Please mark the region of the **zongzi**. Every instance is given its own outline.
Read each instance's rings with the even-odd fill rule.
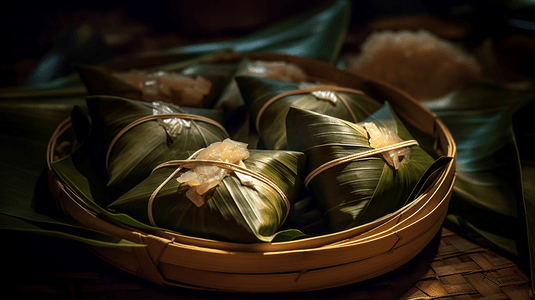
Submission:
[[[276,237],[278,228],[282,225],[301,186],[300,181],[305,162],[304,154],[299,152],[267,150],[246,150],[242,143],[226,140],[194,153],[187,159],[167,162],[157,167],[149,177],[119,198],[108,207],[113,210],[124,213],[144,223],[192,236],[243,243],[270,242]],[[198,175],[206,175],[202,184]],[[242,158],[247,158],[240,164]]]
[[[421,177],[435,160],[420,148],[386,101],[382,108],[358,124],[332,117],[291,107],[287,119],[288,144],[291,149],[304,152],[308,160],[305,183],[317,201],[332,231],[339,231],[369,222],[395,211],[410,201],[409,196]]]
[[[149,102],[158,101],[184,106],[193,107],[204,107],[211,102],[217,91],[212,91],[213,85],[210,79],[198,74],[183,74],[165,71],[147,72],[148,71],[134,69],[124,72],[114,72],[99,66],[87,66],[83,65],[78,67],[79,73],[90,95],[105,95],[122,97]]]
[[[128,72],[116,72],[112,75],[122,80],[136,89],[141,92],[143,100],[148,101],[161,101],[173,103],[184,106],[198,107],[202,107],[204,97],[210,93],[212,83],[199,75],[193,78],[189,76],[181,75],[169,72],[161,71],[150,73],[139,70],[132,70]]]

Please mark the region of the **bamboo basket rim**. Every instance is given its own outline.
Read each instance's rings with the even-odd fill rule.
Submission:
[[[52,167],[56,143],[70,127],[70,117],[60,124],[50,139],[47,150],[47,164],[50,187],[63,210],[93,229],[113,236],[148,245],[152,242],[163,245],[152,262],[154,269],[143,267],[140,261],[137,267],[128,268],[103,253],[113,252],[95,248],[96,252],[106,260],[131,273],[135,271],[137,275],[157,283],[212,290],[259,292],[265,289],[260,283],[252,284],[265,276],[285,280],[293,276],[316,278],[288,289],[287,285],[274,291],[291,291],[322,289],[368,279],[393,268],[393,263],[374,273],[347,276],[322,283],[313,274],[324,274],[347,268],[393,252],[420,239],[425,240],[422,245],[417,245],[421,250],[439,230],[445,216],[455,177],[456,147],[451,134],[439,118],[410,96],[389,84],[340,70],[329,64],[306,58],[267,52],[269,53],[224,54],[208,58],[205,63],[244,58],[261,58],[265,60],[283,60],[303,66],[307,74],[313,66],[327,72],[321,76],[335,75],[333,81],[355,82],[350,88],[365,84],[383,88],[383,94],[403,99],[410,107],[410,111],[400,110],[401,104],[389,101],[402,120],[410,123],[434,138],[436,153],[452,158],[433,181],[432,185],[412,202],[397,211],[366,224],[339,232],[287,242],[247,244],[224,242],[187,236],[165,230],[142,230],[125,225],[101,215],[63,183]],[[374,255],[373,251],[365,255],[356,251],[372,244],[388,244],[392,244],[388,250],[381,249]],[[170,266],[182,270],[189,270],[191,274],[199,274],[198,278],[184,278],[169,270]],[[222,279],[216,283],[202,283],[202,275]],[[221,274],[234,279],[238,278],[240,283],[235,285],[220,278]],[[135,249],[113,249],[132,254],[139,260],[139,256]],[[403,254],[403,263],[415,256],[419,251]],[[271,264],[278,261],[293,262],[283,267]],[[246,263],[235,265],[237,256]],[[306,276],[298,275],[304,270],[309,270]],[[415,233],[412,229],[419,227],[425,228]],[[420,114],[421,121],[410,117]],[[345,253],[338,259],[333,254]],[[146,275],[154,270],[159,274]],[[319,72],[312,70],[312,78]],[[177,253],[181,254],[182,258],[177,258]]]
[[[400,219],[403,213],[418,205],[424,198],[428,202],[432,196],[426,197],[429,193],[423,193],[414,200],[396,211],[379,218],[371,222],[355,227],[341,231],[313,237],[292,241],[268,243],[262,243],[244,244],[214,240],[189,236],[169,231],[164,229],[147,231],[160,237],[175,241],[179,238],[183,244],[189,243],[191,245],[213,249],[236,251],[265,251],[269,252],[274,251],[287,251],[320,247],[330,245],[329,241],[337,241],[333,243],[337,245],[343,245],[339,240],[348,235],[348,239],[353,239],[358,236],[369,232],[368,228],[375,229],[396,218]],[[54,172],[51,164],[54,158],[54,151],[58,137],[70,128],[70,117],[67,117],[58,127],[52,137],[48,146],[47,163],[50,172]],[[63,186],[70,194],[78,198],[72,199],[93,215],[99,215],[99,213],[93,210],[90,205],[80,198],[67,186]],[[443,171],[441,175],[433,181],[437,182],[444,182],[447,171]],[[139,229],[134,229],[125,224],[119,224],[123,227],[136,231],[144,231]],[[452,163],[450,162],[447,170],[452,169]],[[288,244],[298,245],[293,247],[287,247]],[[399,227],[403,222],[395,224]]]

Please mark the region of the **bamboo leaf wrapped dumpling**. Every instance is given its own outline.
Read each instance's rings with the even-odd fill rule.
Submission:
[[[283,61],[264,61],[258,60],[252,61],[246,58],[242,60],[237,64],[232,78],[221,94],[218,101],[213,108],[219,109],[224,113],[225,119],[225,126],[234,139],[245,141],[249,141],[248,130],[249,128],[247,108],[241,95],[238,85],[234,79],[235,76],[251,76],[265,78],[274,80],[300,82],[306,81],[308,75],[299,66]],[[188,75],[189,70],[182,71]],[[210,65],[210,69],[214,69],[214,65]],[[218,69],[221,66],[217,65]]]
[[[86,98],[92,123],[92,143],[101,153],[109,179],[108,186],[113,190],[120,193],[124,193],[147,177],[156,165],[174,158],[185,151],[194,151],[205,147],[215,142],[224,140],[228,135],[223,127],[213,119],[218,115],[209,110],[188,108],[178,108],[171,105],[159,103],[147,103],[128,100],[123,98],[103,96],[94,96]]]
[[[305,163],[304,153],[290,151],[250,150],[243,165],[228,163],[226,158],[219,160],[224,156],[203,154],[209,147],[194,155],[191,160],[176,161],[167,163],[158,168],[145,180],[112,203],[108,208],[127,214],[144,223],[196,237],[244,243],[271,242],[276,235],[277,229],[282,225],[301,186],[300,179]],[[200,202],[191,197],[190,193],[199,193],[194,189],[203,183],[186,182],[192,169],[203,168],[212,168],[221,167],[226,174],[215,187],[203,191]],[[220,143],[221,147],[230,140],[226,140]]]
[[[307,83],[284,82],[252,77],[240,76],[236,78],[242,96],[248,107],[251,114],[251,119],[255,126],[259,136],[267,149],[292,149],[287,147],[286,130],[286,114],[291,106],[316,112],[353,122],[359,122],[381,107],[381,103],[369,97],[360,91],[352,89],[334,86],[324,86]]]
[[[113,64],[108,64],[108,67],[100,66],[78,65],[78,72],[90,95],[105,95],[123,97],[147,102],[158,101],[191,107],[212,107],[222,89],[226,85],[226,81],[231,78],[233,72],[200,72],[195,67],[202,60],[202,56],[194,57],[189,56],[178,62],[159,58],[137,60],[133,59]],[[217,65],[211,69],[220,69]]]
[[[90,66],[80,66],[79,71],[90,94],[95,95],[105,95],[125,97],[148,102],[155,101],[161,101],[184,106],[197,107],[202,107],[210,101],[208,97],[211,93],[212,85],[211,81],[201,76],[187,76],[171,72],[161,71],[151,73],[141,70],[134,69],[127,72],[108,72],[104,67]]]
[[[389,104],[385,103],[383,107],[361,123],[357,124],[308,111],[293,108],[289,110],[287,121],[288,142],[290,147],[306,154],[308,161],[305,184],[317,200],[319,206],[333,231],[339,231],[366,223],[399,209],[409,201],[409,196],[421,177],[434,162],[432,157],[419,147]],[[394,142],[386,143],[372,148],[375,131],[379,131],[379,139],[382,133],[395,134]],[[390,151],[381,151],[385,145],[390,145]],[[385,157],[391,158],[391,165]]]

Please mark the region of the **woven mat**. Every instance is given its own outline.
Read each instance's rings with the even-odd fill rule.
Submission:
[[[432,261],[428,270],[420,279],[402,298],[407,299],[433,299],[451,297],[455,299],[478,299],[482,296],[486,299],[528,299],[533,298],[533,293],[530,287],[529,277],[514,263],[510,260],[495,253],[487,248],[480,246],[461,237],[446,229],[443,229],[437,255]]]
[[[169,286],[158,286],[117,269],[100,260],[87,247],[75,242],[29,235],[2,233],[2,241],[20,239],[15,243],[4,243],[3,247],[7,250],[2,259],[1,288],[5,294],[27,299],[123,299],[186,299],[190,300],[203,299],[271,299],[275,298],[291,299],[533,299],[533,293],[530,287],[529,278],[514,262],[492,251],[489,246],[471,241],[447,229],[443,228],[428,246],[415,258],[397,270],[376,278],[364,282],[331,289],[302,293],[264,294],[222,293],[186,289]]]

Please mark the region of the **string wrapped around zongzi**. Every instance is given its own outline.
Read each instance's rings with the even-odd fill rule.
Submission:
[[[249,109],[252,121],[264,146],[268,149],[292,149],[287,146],[285,125],[286,115],[290,107],[296,107],[354,122],[359,122],[381,107],[381,103],[367,96],[363,92],[352,89],[334,86],[325,86],[306,83],[285,82],[245,76],[236,78],[241,94]]]
[[[305,153],[308,161],[305,184],[317,200],[320,207],[332,230],[338,231],[369,222],[395,211],[410,201],[409,196],[421,177],[435,160],[422,149],[421,149],[387,102],[383,107],[362,122],[357,124],[320,114],[291,107],[287,117],[288,144],[291,148]]]
[[[247,150],[245,144],[227,139],[222,142],[215,143],[185,159],[165,163],[157,167],[149,177],[112,203],[108,208],[127,214],[144,223],[197,237],[245,243],[260,242],[270,242],[275,238],[277,229],[282,225],[288,214],[290,207],[301,186],[300,179],[305,163],[304,153],[289,151]]]
[[[101,154],[109,178],[108,187],[117,192],[122,193],[133,187],[147,177],[156,165],[169,160],[176,159],[177,155],[186,151],[195,151],[205,147],[215,142],[224,140],[228,135],[223,127],[214,118],[219,115],[210,110],[187,108],[179,108],[172,105],[157,102],[153,103],[139,102],[116,97],[102,96],[87,97],[87,104],[92,122],[92,144]]]

